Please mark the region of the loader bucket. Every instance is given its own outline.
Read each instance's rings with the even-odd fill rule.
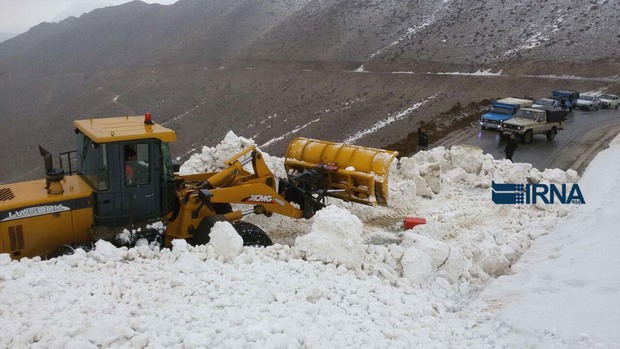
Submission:
[[[345,200],[370,205],[387,205],[388,191],[388,177],[390,164],[398,154],[397,152],[351,145],[304,138],[296,138],[289,144],[285,161],[285,167],[289,175],[293,172],[301,173],[305,170],[318,170],[323,173],[325,178],[324,189],[328,190],[328,195]]]

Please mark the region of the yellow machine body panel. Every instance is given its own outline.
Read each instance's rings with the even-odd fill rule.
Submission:
[[[95,142],[98,143],[104,143],[155,138],[168,143],[176,141],[176,133],[172,130],[158,124],[145,124],[143,116],[125,116],[123,117],[117,117],[94,119],[78,120],[74,121],[74,126]]]
[[[289,145],[285,160],[285,166],[288,171],[292,169],[300,172],[306,169],[311,169],[319,167],[325,168],[329,173],[327,187],[335,192],[329,195],[344,200],[373,205],[375,204],[386,205],[388,196],[388,177],[390,165],[399,153],[393,151],[304,138],[295,138]]]
[[[79,176],[69,176],[60,181],[65,192],[61,194],[48,194],[45,180],[37,180],[5,185],[0,186],[0,253],[8,253],[14,258],[31,257],[39,255],[65,244],[71,244],[85,242],[91,240],[88,229],[93,223],[92,205],[90,201],[92,190]]]

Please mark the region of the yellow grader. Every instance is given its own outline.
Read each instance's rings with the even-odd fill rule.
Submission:
[[[271,245],[271,239],[260,228],[244,221],[243,217],[252,214],[271,215],[275,213],[298,219],[311,217],[326,204],[327,197],[369,205],[386,205],[388,196],[388,170],[397,153],[389,151],[303,138],[296,138],[289,144],[285,160],[287,178],[277,179],[265,163],[262,153],[253,145],[226,161],[221,171],[186,175],[178,175],[179,165],[171,159],[169,144],[177,140],[175,132],[151,121],[150,113],[143,116],[128,116],[74,121],[77,150],[59,154],[59,168],[54,168],[52,154],[39,146],[45,165],[45,179],[4,185],[0,185],[0,253],[9,253],[13,259],[37,256],[52,257],[71,252],[75,247],[92,248],[94,240],[104,239],[118,245],[132,246],[140,238],[168,247],[173,239],[184,239],[195,245],[208,243],[210,230],[217,221],[230,221],[243,239],[245,245]],[[150,224],[159,221],[165,225],[165,231],[149,228]],[[125,229],[136,232],[128,239],[119,239]]]

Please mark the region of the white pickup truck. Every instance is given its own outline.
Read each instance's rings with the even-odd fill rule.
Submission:
[[[549,141],[554,139],[557,134],[558,130],[563,130],[564,122],[568,114],[567,110],[556,108],[552,109],[534,108],[522,108],[517,111],[512,119],[503,122],[500,128],[501,136],[507,136],[514,134],[520,137],[524,143],[529,143],[533,140],[533,136],[537,134],[545,134]]]

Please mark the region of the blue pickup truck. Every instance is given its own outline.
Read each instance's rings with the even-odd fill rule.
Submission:
[[[491,109],[480,118],[480,124],[483,129],[491,128],[496,129],[500,129],[501,123],[506,120],[511,119],[518,109],[524,107],[531,107],[533,103],[532,100],[513,98],[503,98],[493,102]]]
[[[577,91],[569,90],[557,89],[552,91],[552,98],[560,100],[563,104],[563,108],[567,108],[570,112],[575,108],[575,104],[580,97],[580,93]]]

